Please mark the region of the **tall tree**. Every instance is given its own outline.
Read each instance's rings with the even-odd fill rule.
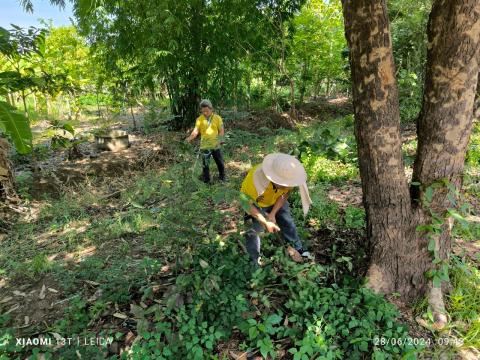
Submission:
[[[447,210],[455,205],[451,191],[459,189],[467,144],[470,137],[475,92],[479,67],[480,0],[436,0],[433,6],[428,24],[428,46],[425,87],[422,112],[418,122],[418,149],[410,192],[402,161],[398,96],[387,7],[384,0],[343,0],[346,39],[349,44],[357,143],[364,204],[367,216],[367,229],[372,251],[371,262],[368,273],[369,283],[374,290],[385,293],[399,292],[406,301],[427,294],[436,316],[437,326],[444,326],[445,320],[440,284],[446,279],[445,269],[451,244],[450,232],[452,220]]]
[[[124,1],[120,3],[115,0],[76,0],[74,8],[81,27],[96,48],[101,48],[112,72],[122,72],[136,66],[162,79],[166,85],[169,93],[171,112],[179,118],[175,125],[182,127],[190,125],[198,113],[198,102],[201,97],[214,93],[209,89],[211,85],[220,83],[222,87],[229,83],[230,88],[225,90],[235,94],[237,84],[242,75],[239,69],[239,63],[252,45],[256,49],[265,45],[263,39],[267,33],[273,40],[277,35],[270,25],[280,19],[285,22],[299,9],[304,0],[287,1],[283,0],[242,0],[212,1],[198,0],[186,1],[170,0],[159,2],[151,0]]]

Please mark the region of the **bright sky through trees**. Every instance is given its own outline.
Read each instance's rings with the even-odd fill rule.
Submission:
[[[33,0],[34,11],[33,14],[25,12],[18,1],[19,0],[0,0],[0,26],[10,28],[10,24],[12,23],[22,27],[35,26],[39,26],[40,24],[39,19],[52,20],[54,26],[71,25],[69,18],[73,17],[71,4],[67,2],[65,9],[53,6],[46,0]]]

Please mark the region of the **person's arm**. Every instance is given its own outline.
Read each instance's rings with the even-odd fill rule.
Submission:
[[[219,138],[220,145],[224,144],[225,142],[224,137],[225,133],[224,122],[223,124],[223,120],[220,116],[219,125]]]
[[[249,213],[250,215],[259,221],[262,226],[270,233],[272,233],[280,231],[280,229],[276,223],[271,221],[267,218],[265,218],[263,214],[253,205],[251,205]]]
[[[198,136],[199,132],[197,127],[195,127],[189,137],[186,138],[186,141],[189,142],[196,138]]]
[[[276,223],[276,218],[275,220],[276,214],[285,203],[287,201],[289,194],[290,193],[285,193],[287,194],[284,194],[277,199],[272,209],[266,218],[270,221],[274,223]]]
[[[225,143],[224,139],[225,131],[224,126],[222,125],[219,132],[220,140],[220,144],[224,144]]]

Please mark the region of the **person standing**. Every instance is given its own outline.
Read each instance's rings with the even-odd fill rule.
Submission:
[[[241,190],[250,200],[250,207],[244,217],[247,230],[245,235],[246,241],[246,248],[254,265],[260,265],[260,234],[265,230],[269,233],[280,232],[288,243],[303,257],[311,258],[310,252],[306,251],[300,239],[289,207],[288,196],[294,187],[299,187],[304,216],[306,215],[312,202],[309,195],[308,188],[306,184],[307,176],[305,169],[298,159],[293,156],[281,153],[274,153],[266,156],[262,163],[255,166],[249,171],[242,183]]]
[[[218,169],[220,181],[225,181],[225,169],[224,162],[220,147],[224,142],[223,140],[225,132],[222,119],[219,115],[214,113],[211,101],[205,99],[201,101],[200,105],[201,111],[201,115],[196,120],[195,127],[189,137],[185,141],[190,142],[200,134],[201,138],[200,149],[202,157],[203,173],[202,178],[205,183],[210,183],[210,174],[209,167],[210,157],[213,157]]]

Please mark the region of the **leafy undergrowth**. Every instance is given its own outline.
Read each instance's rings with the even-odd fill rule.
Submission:
[[[364,229],[364,212],[350,194],[336,202],[345,189],[359,186],[352,132],[352,119],[348,116],[327,122],[313,123],[296,132],[280,129],[261,135],[242,130],[229,131],[224,151],[229,180],[226,184],[205,185],[198,180],[200,164],[191,147],[173,141],[180,136],[173,134],[170,146],[177,152],[176,161],[167,168],[127,172],[122,178],[94,179],[68,191],[62,199],[43,201],[38,217],[20,222],[2,242],[0,273],[4,294],[0,300],[1,316],[0,359],[23,358],[70,359],[74,358],[177,359],[217,359],[253,357],[295,359],[362,359],[415,358],[417,353],[426,351],[429,344],[407,340],[409,332],[397,309],[383,298],[370,292],[361,284],[368,259]],[[242,215],[237,198],[243,174],[266,154],[274,151],[292,153],[302,157],[311,180],[311,195],[314,203],[307,218],[302,217],[299,195],[294,193],[290,200],[301,237],[316,256],[316,261],[297,265],[285,254],[285,245],[275,236],[265,236],[262,242],[265,265],[259,269],[252,268],[242,248]],[[467,319],[478,314],[472,304],[478,304],[478,283],[458,273],[452,273],[456,291],[449,299],[449,312],[470,346],[478,346],[478,324]],[[51,346],[17,345],[15,338],[39,338],[51,339]],[[103,339],[103,343],[85,344],[85,339]],[[461,318],[466,326],[461,329]]]

